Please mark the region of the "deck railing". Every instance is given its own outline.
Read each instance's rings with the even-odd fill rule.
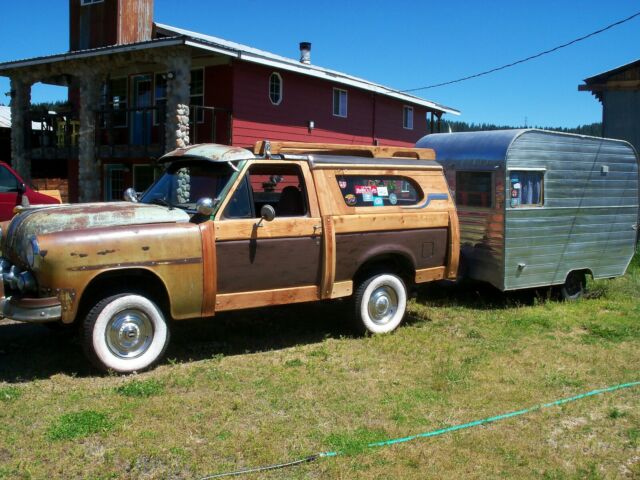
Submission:
[[[164,104],[147,107],[96,110],[95,146],[99,156],[122,158],[138,156],[158,156],[164,153],[166,140],[165,129],[166,112]],[[25,137],[26,146],[36,157],[77,157],[80,123],[76,112],[61,113],[51,112],[30,112],[30,121],[25,122],[25,128],[30,132]],[[229,143],[231,139],[232,117],[230,110],[211,106],[191,105],[190,110],[190,143]]]

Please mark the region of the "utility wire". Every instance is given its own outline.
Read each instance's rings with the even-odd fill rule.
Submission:
[[[640,11],[632,15],[593,32],[555,47],[505,65],[454,80],[426,86],[408,89],[398,91],[405,93],[434,88],[457,83],[489,74],[498,71],[538,58],[587,39],[627,22],[639,16],[640,16]]]

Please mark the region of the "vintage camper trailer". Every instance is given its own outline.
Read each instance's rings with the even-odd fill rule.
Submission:
[[[461,275],[488,282],[503,291],[559,284],[563,296],[568,299],[580,297],[584,288],[586,274],[598,278],[609,278],[623,275],[636,249],[638,222],[638,158],[633,146],[623,141],[529,129],[425,135],[416,145],[436,150],[436,160],[443,165],[450,188],[457,204],[461,235]]]

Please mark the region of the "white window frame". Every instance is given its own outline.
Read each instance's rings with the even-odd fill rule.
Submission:
[[[402,120],[403,124],[403,128],[409,130],[413,130],[414,126],[414,107],[405,105],[403,108],[403,118]]]
[[[344,118],[348,118],[348,91],[343,89],[337,88],[333,88],[332,99],[332,110],[333,116]],[[340,108],[341,104],[339,96],[338,107],[338,113],[336,113],[335,108],[335,100],[336,94],[340,95],[344,92],[344,100],[345,98],[344,107],[344,115]]]
[[[105,1],[103,0],[81,0],[81,6],[87,6],[99,3],[103,3]]]
[[[271,104],[276,105],[276,106],[281,104],[283,99],[283,80],[281,75],[277,72],[272,72],[269,77],[268,88],[268,94]],[[278,78],[279,82],[278,102],[274,102],[274,101],[271,95],[271,89],[272,79],[274,76]]]

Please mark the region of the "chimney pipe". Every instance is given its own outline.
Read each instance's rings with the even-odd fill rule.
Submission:
[[[304,64],[310,64],[311,62],[311,43],[309,42],[300,42],[299,46],[300,50],[300,62]]]

